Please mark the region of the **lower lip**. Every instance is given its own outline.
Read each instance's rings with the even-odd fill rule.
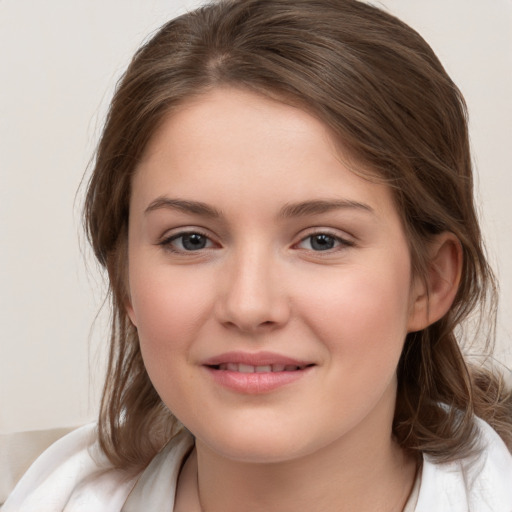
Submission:
[[[268,393],[282,387],[298,381],[310,373],[312,367],[306,367],[302,370],[275,372],[251,373],[244,373],[226,370],[219,370],[208,367],[205,367],[208,372],[215,382],[226,388],[233,390],[240,393],[251,394],[261,394]]]

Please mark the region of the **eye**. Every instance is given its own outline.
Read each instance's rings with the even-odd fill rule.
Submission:
[[[197,232],[181,232],[165,239],[159,244],[172,251],[179,252],[192,252],[210,248],[214,246],[213,242],[204,234]]]
[[[334,250],[344,246],[352,246],[353,243],[336,236],[326,233],[315,233],[304,238],[298,243],[298,248],[316,251],[325,251]]]

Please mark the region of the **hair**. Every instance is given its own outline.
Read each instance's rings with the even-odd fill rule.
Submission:
[[[459,329],[467,319],[490,319],[484,350],[490,353],[495,323],[496,284],[486,260],[474,203],[466,108],[463,98],[428,44],[414,30],[393,16],[367,4],[354,0],[224,0],[204,6],[168,22],[137,51],[115,92],[97,150],[84,208],[84,225],[98,261],[108,272],[113,313],[109,357],[98,425],[101,448],[116,467],[144,467],[181,426],[157,394],[143,365],[137,332],[127,317],[127,230],[132,177],[147,144],[164,119],[186,100],[220,86],[241,88],[302,106],[327,125],[355,160],[390,186],[409,242],[413,273],[425,279],[428,270],[427,245],[434,235],[446,231],[457,235],[463,254],[462,277],[455,300],[445,317],[421,331],[408,334],[397,370],[398,386],[393,432],[399,445],[415,454],[428,453],[437,462],[463,457],[477,449],[476,415],[484,419],[512,446],[512,398],[499,375],[465,360],[461,344],[470,346],[475,336]]]

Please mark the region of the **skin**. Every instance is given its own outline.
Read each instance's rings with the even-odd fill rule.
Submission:
[[[168,117],[150,142],[134,176],[130,209],[128,256],[130,301],[127,311],[138,332],[146,370],[163,401],[196,437],[196,446],[180,476],[175,510],[221,511],[381,511],[402,510],[413,482],[417,465],[394,443],[391,432],[396,390],[396,368],[407,332],[422,328],[445,312],[453,297],[459,259],[456,245],[450,237],[441,237],[432,250],[438,264],[432,272],[432,297],[428,316],[423,282],[412,278],[409,251],[402,224],[388,187],[362,179],[348,169],[327,127],[303,110],[245,91],[220,87],[188,102]],[[232,351],[253,354],[268,351],[306,361],[311,366],[299,379],[266,393],[242,393],[217,383],[203,364],[207,359]],[[183,233],[200,233],[192,239],[183,237]]]

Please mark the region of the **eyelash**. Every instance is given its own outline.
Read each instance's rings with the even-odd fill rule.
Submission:
[[[205,239],[207,244],[215,244],[208,235],[198,230],[192,230],[177,233],[167,237],[160,241],[158,245],[171,252],[181,254],[200,252],[204,250],[210,249],[213,247],[202,247],[195,250],[189,250],[180,248],[176,248],[173,244],[176,240],[182,239],[182,247],[183,245],[183,239],[188,236],[191,237],[196,235]],[[356,245],[353,241],[345,239],[326,230],[321,230],[310,233],[304,237],[292,247],[297,247],[309,239],[312,242],[315,237],[324,237],[333,241],[338,246],[325,249],[316,250],[301,248],[317,253],[325,253],[330,254]]]
[[[336,247],[316,251],[311,249],[304,249],[307,250],[311,250],[316,253],[324,253],[331,254],[338,251],[345,249],[349,247],[353,247],[355,244],[354,242],[341,237],[332,233],[327,230],[320,230],[310,233],[301,239],[295,246],[297,246],[308,240],[312,241],[316,237],[324,237],[329,239],[338,244],[338,246]]]
[[[192,253],[210,249],[210,247],[193,250],[179,249],[173,246],[173,242],[177,240],[182,239],[187,236],[192,236],[197,235],[205,239],[207,243],[213,243],[210,237],[206,234],[198,230],[191,230],[177,233],[169,236],[160,241],[158,245],[171,252],[180,254],[187,253]],[[183,240],[182,243],[183,246]]]

